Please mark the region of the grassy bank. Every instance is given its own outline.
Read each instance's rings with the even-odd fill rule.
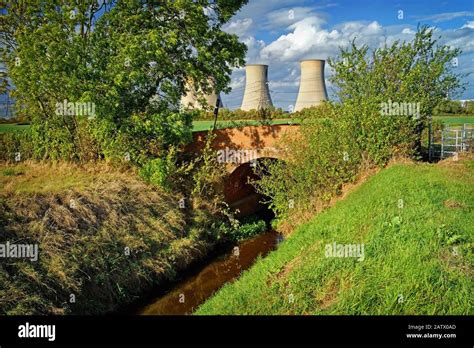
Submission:
[[[144,184],[132,170],[123,171],[99,165],[90,168],[70,165],[48,165],[31,163],[12,166],[0,165],[0,243],[39,244],[39,261],[10,258],[0,260],[0,314],[33,314],[104,313],[134,300],[146,290],[166,279],[173,279],[178,271],[206,254],[212,244],[203,237],[190,232],[184,209],[180,209],[177,196]]]
[[[459,314],[473,314],[474,272],[474,216],[473,212],[474,182],[474,161],[463,160],[458,162],[447,161],[436,164],[397,164],[383,170],[333,206],[299,228],[270,255],[259,261],[236,282],[225,286],[214,296],[200,307],[196,314]],[[326,257],[326,245],[334,243],[343,244],[364,244],[364,257],[361,262],[354,258]]]

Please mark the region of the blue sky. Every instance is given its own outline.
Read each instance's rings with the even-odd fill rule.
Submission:
[[[319,1],[311,0],[250,0],[232,19],[224,28],[228,32],[235,33],[248,46],[247,63],[268,64],[271,95],[275,105],[288,111],[295,102],[299,84],[299,60],[304,59],[324,59],[337,55],[340,46],[345,46],[356,36],[359,44],[367,44],[373,48],[398,40],[412,40],[418,24],[427,24],[435,28],[437,36],[441,35],[443,44],[461,48],[464,53],[458,57],[457,72],[471,74],[464,80],[469,84],[468,89],[457,99],[474,99],[474,1],[417,0],[413,1],[367,0],[338,1],[328,0]],[[222,95],[225,106],[233,109],[239,107],[242,99],[245,81],[245,69],[238,69],[232,73],[232,83],[233,91],[228,95]],[[326,65],[326,84],[330,98],[333,90],[327,79],[331,72]]]

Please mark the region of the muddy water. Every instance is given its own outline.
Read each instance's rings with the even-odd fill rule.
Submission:
[[[230,252],[217,258],[205,266],[196,274],[190,276],[178,284],[166,294],[154,300],[139,311],[138,314],[143,315],[175,315],[190,314],[201,304],[226,283],[239,277],[242,271],[248,269],[259,255],[264,256],[276,247],[280,235],[275,231],[270,231],[246,241],[240,244]]]

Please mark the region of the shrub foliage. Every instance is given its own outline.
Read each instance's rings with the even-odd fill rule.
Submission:
[[[450,70],[452,58],[459,54],[459,50],[437,45],[437,39],[433,38],[433,31],[427,27],[420,27],[413,42],[397,42],[370,52],[367,46],[357,47],[354,41],[348,49],[342,49],[338,58],[328,60],[335,74],[331,79],[339,100],[305,110],[295,115],[300,117],[301,133],[299,137],[285,139],[281,147],[287,159],[285,163],[279,162],[268,163],[263,178],[255,184],[260,192],[269,197],[273,208],[280,218],[288,217],[294,207],[306,210],[314,206],[315,202],[326,201],[341,191],[343,184],[355,180],[364,168],[385,165],[391,158],[399,156],[418,157],[420,147],[420,141],[427,117],[445,96],[447,91],[454,91],[460,87],[460,77]],[[382,106],[392,102],[403,103],[413,103],[419,107],[417,114],[384,114]]]

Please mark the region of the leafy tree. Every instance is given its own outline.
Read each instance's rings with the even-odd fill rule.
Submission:
[[[131,0],[127,1],[59,0],[47,1],[28,0],[10,2],[1,23],[3,55],[16,90],[15,96],[32,122],[32,139],[36,144],[36,157],[88,160],[98,157],[121,158],[127,153],[134,162],[146,163],[150,157],[163,156],[170,144],[179,145],[190,141],[192,114],[179,111],[179,98],[185,91],[186,82],[190,80],[203,93],[208,92],[210,75],[219,91],[226,91],[232,66],[244,64],[245,45],[238,42],[237,36],[225,33],[220,29],[246,1],[242,0],[194,1],[159,1]],[[91,103],[95,108],[94,118],[58,113],[58,103],[65,101],[77,103]]]
[[[467,101],[465,104],[464,108],[464,112],[469,115],[474,115],[474,101]]]
[[[459,50],[437,44],[439,39],[433,38],[433,29],[423,24],[418,30],[413,41],[409,42],[396,41],[390,46],[386,45],[369,53],[369,48],[366,44],[358,48],[354,40],[349,48],[341,50],[340,57],[328,60],[335,73],[330,79],[336,88],[336,93],[340,101],[344,104],[353,106],[355,112],[359,114],[360,121],[355,130],[362,136],[369,126],[381,127],[381,133],[388,127],[398,127],[405,126],[413,128],[416,138],[417,148],[419,152],[422,129],[426,126],[426,116],[431,115],[434,109],[447,94],[452,95],[464,88],[461,82],[462,75],[454,73],[451,61],[462,52]],[[385,117],[377,119],[374,115],[380,114],[382,104],[391,102],[420,104],[419,117]],[[371,117],[373,122],[365,123],[367,117]]]
[[[254,183],[258,191],[270,198],[270,203],[277,216],[288,220],[290,224],[297,221],[305,212],[320,209],[322,205],[340,192],[344,184],[355,180],[362,171],[373,166],[384,166],[391,158],[418,156],[422,132],[426,122],[426,117],[446,96],[446,91],[451,95],[461,86],[460,77],[451,71],[451,60],[461,52],[437,45],[430,28],[422,26],[412,42],[397,42],[370,52],[368,46],[357,47],[354,41],[348,49],[341,49],[341,56],[328,60],[335,73],[331,79],[337,90],[338,102],[330,102],[293,114],[300,119],[301,129],[298,137],[287,137],[280,146],[286,162],[276,161],[267,163],[264,168],[256,168],[262,174],[262,179]],[[419,113],[405,114],[397,107],[394,113],[386,113],[384,108],[389,102],[402,103],[415,103],[419,108]]]

